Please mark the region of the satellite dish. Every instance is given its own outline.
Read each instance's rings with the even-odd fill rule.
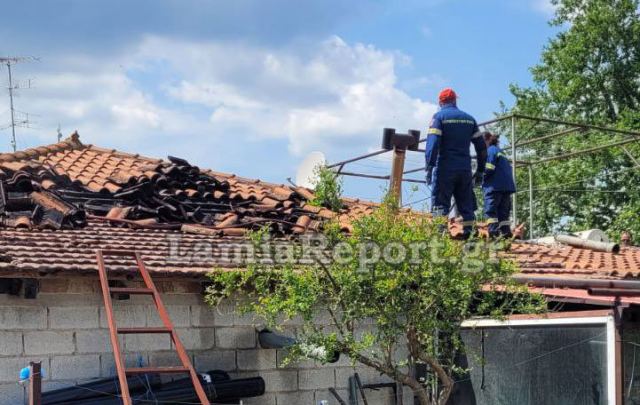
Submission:
[[[316,170],[318,166],[326,165],[325,155],[321,152],[316,151],[310,153],[304,160],[297,169],[295,181],[296,185],[302,187],[314,189],[318,181]]]

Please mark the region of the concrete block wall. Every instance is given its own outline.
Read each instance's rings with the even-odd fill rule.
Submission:
[[[0,405],[22,404],[25,399],[25,388],[17,384],[19,370],[31,361],[41,361],[44,371],[44,390],[57,388],[115,375],[115,368],[100,288],[98,280],[76,279],[41,279],[41,290],[36,300],[0,294]],[[191,282],[156,282],[163,295],[163,300],[196,369],[202,372],[220,368],[239,378],[257,376],[264,377],[267,393],[259,398],[247,400],[244,404],[279,405],[297,405],[316,404],[321,400],[328,400],[330,404],[337,404],[327,389],[334,386],[344,399],[348,400],[348,377],[357,371],[365,383],[388,382],[371,369],[352,366],[348,359],[342,358],[336,364],[322,365],[310,360],[286,366],[282,362],[286,355],[285,351],[260,349],[257,340],[256,323],[252,317],[239,315],[230,301],[213,309],[204,303],[199,284]],[[158,366],[179,364],[168,335],[123,335],[120,342],[128,365],[133,367],[139,362]],[[113,301],[118,326],[160,326],[160,321],[149,296],[131,296],[129,300]],[[367,392],[367,398],[372,405],[394,404],[391,389]],[[413,404],[407,392],[404,404]],[[287,325],[294,334],[297,324]]]

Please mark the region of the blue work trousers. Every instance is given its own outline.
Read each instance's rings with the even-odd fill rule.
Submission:
[[[475,219],[475,215],[474,211],[477,206],[473,190],[473,180],[471,170],[440,170],[436,169],[434,172],[432,194],[432,213],[436,216],[448,216],[451,208],[451,200],[453,196],[458,212],[462,217],[465,236],[471,234]]]
[[[497,237],[501,236],[506,237],[512,237],[511,230],[510,216],[512,203],[511,199],[512,193],[510,192],[498,191],[488,191],[484,190],[484,207],[485,215],[488,225],[489,235],[492,237]]]

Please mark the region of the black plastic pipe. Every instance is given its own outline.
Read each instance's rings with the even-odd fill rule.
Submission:
[[[51,405],[61,403],[82,401],[93,398],[100,397],[104,397],[104,393],[117,395],[119,392],[119,384],[117,378],[113,377],[98,380],[77,386],[59,389],[42,393],[42,405]],[[155,374],[138,376],[131,376],[127,378],[129,389],[132,395],[137,393],[146,391],[150,386],[153,389],[160,387],[161,383],[159,375]]]
[[[214,380],[213,384],[202,381],[205,392],[208,398],[212,401],[220,403],[221,402],[231,401],[263,395],[265,390],[265,383],[263,377],[258,377],[242,379],[218,381],[213,376]],[[183,402],[198,402],[198,398],[192,384],[191,379],[187,378],[165,383],[161,387],[148,392],[138,393],[138,395],[132,395],[132,402],[135,404],[148,404],[158,400],[158,403]],[[86,399],[81,402],[84,405],[121,405],[121,399],[115,396],[102,396],[102,397]],[[70,405],[80,403],[75,400],[73,401],[56,403],[56,405]]]

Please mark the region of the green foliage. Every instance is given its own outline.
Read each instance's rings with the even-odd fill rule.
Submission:
[[[214,272],[211,277],[213,283],[207,294],[208,301],[214,305],[221,300],[237,295],[244,297],[242,310],[257,314],[270,328],[279,329],[291,318],[301,319],[303,324],[298,330],[298,344],[289,351],[289,360],[307,357],[326,359],[325,353],[337,351],[357,362],[372,367],[394,379],[413,388],[424,404],[445,404],[453,383],[452,376],[459,370],[453,363],[454,354],[462,350],[459,334],[461,322],[471,317],[482,315],[499,317],[518,312],[532,313],[544,311],[544,300],[539,296],[530,295],[524,286],[515,285],[510,276],[517,270],[514,263],[499,258],[486,242],[475,240],[465,244],[443,235],[438,224],[422,216],[397,213],[397,207],[386,203],[373,214],[356,221],[352,235],[337,234],[335,227],[327,226],[329,234],[325,248],[332,253],[333,260],[304,266],[288,263],[275,266],[251,265],[245,270]],[[423,385],[406,372],[406,366],[417,362],[428,363],[433,371],[431,378],[440,382],[438,393],[433,391],[433,401],[427,393],[434,385]],[[397,357],[407,346],[410,352],[409,359]],[[385,260],[374,260],[378,251]]]
[[[317,166],[315,171],[318,181],[314,190],[315,198],[311,203],[313,205],[325,207],[337,213],[342,207],[342,179],[332,170],[324,166]]]
[[[550,23],[561,31],[543,48],[540,63],[531,69],[535,85],[527,89],[512,84],[511,91],[517,100],[511,112],[565,119],[571,121],[610,126],[627,129],[640,130],[640,21],[638,0],[552,0],[557,7],[556,17]],[[534,167],[534,182],[536,206],[536,227],[540,234],[561,230],[596,228],[612,230],[640,228],[640,224],[631,215],[640,196],[640,177],[637,170],[619,170],[636,166],[633,158],[640,158],[640,148],[636,143],[579,157],[549,163]],[[624,136],[589,130],[531,145],[519,155],[534,159],[566,153],[623,140]],[[549,125],[522,122],[517,129],[518,140],[532,138],[563,129]],[[519,218],[528,216],[528,193],[519,193]],[[517,178],[521,189],[529,180],[526,171],[522,170]]]

